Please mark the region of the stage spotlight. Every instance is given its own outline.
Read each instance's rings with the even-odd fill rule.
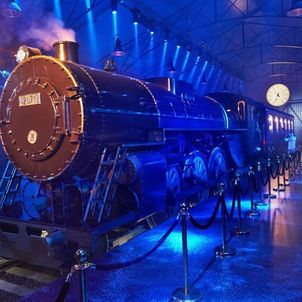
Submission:
[[[139,17],[140,12],[139,11],[138,9],[133,9],[132,11],[133,23],[134,25],[138,25]]]
[[[287,11],[287,16],[294,17],[302,16],[302,0],[293,0],[292,5],[288,12]]]
[[[200,84],[204,84],[203,85],[207,84],[208,80],[207,79],[203,74],[200,81]]]
[[[117,9],[118,1],[116,0],[111,0],[111,4],[112,14],[117,14]]]
[[[22,10],[20,6],[14,1],[8,0],[2,0],[0,6],[0,15],[4,16],[5,17],[14,18],[18,17],[22,14]]]
[[[168,73],[171,75],[175,75],[177,72],[177,70],[174,66],[172,62],[170,62],[169,67]]]
[[[126,52],[123,50],[121,41],[119,37],[118,36],[115,38],[114,49],[112,53],[113,56],[118,57],[124,56]]]

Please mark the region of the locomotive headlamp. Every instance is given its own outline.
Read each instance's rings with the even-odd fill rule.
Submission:
[[[28,58],[37,55],[41,55],[41,53],[40,49],[31,47],[25,45],[21,45],[23,46],[20,46],[15,56],[16,58],[17,63],[21,63],[22,62]]]

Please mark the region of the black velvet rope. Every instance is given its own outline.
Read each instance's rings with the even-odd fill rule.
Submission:
[[[246,196],[250,189],[250,179],[248,176],[248,182],[247,187],[243,189],[244,188],[240,187],[240,191],[242,196]]]
[[[273,179],[277,179],[276,178],[278,175],[279,168],[279,164],[277,162],[276,171],[277,172],[273,173],[273,170],[271,166],[270,167],[270,174]]]
[[[210,218],[207,223],[203,224],[200,223],[196,220],[190,215],[189,216],[189,221],[190,221],[192,225],[201,230],[205,230],[209,228],[213,223],[217,216],[218,211],[221,203],[221,196],[219,195],[218,199],[211,217]]]
[[[225,212],[226,216],[229,220],[233,219],[234,213],[237,197],[237,185],[234,186],[233,195],[232,204],[230,214],[228,211],[226,204],[225,198],[223,198],[222,206],[224,207]]]
[[[119,263],[107,264],[96,264],[96,269],[99,270],[108,270],[119,269],[127,267],[138,263],[144,260],[159,248],[164,242],[178,224],[178,219],[176,219],[166,232],[160,239],[153,247],[153,248],[144,254],[132,260],[124,262]]]
[[[287,164],[285,164],[285,168],[287,172],[288,171],[290,167],[291,159],[289,156],[287,159]]]
[[[259,193],[260,185],[258,176],[257,179],[255,173],[253,173],[251,177],[251,179],[253,187],[254,190],[252,190],[256,193]]]
[[[263,173],[260,173],[260,177],[262,185],[265,186],[267,185],[270,178],[269,167],[266,169],[266,179],[264,179],[264,177]]]
[[[283,176],[285,172],[285,162],[283,159],[282,164],[282,168],[280,173],[280,167],[278,171],[279,175],[279,176]]]
[[[65,299],[70,286],[70,281],[65,281],[62,286],[60,291],[55,301],[56,302],[63,302]]]

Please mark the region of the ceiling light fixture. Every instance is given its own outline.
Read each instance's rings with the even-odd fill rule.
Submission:
[[[284,45],[280,44],[282,45],[276,45],[273,47],[278,48],[287,48],[298,49],[302,49],[302,46],[298,45]]]
[[[114,49],[112,53],[112,56],[119,57],[123,56],[127,53],[123,50],[121,41],[119,37],[117,36],[115,39],[114,45]]]
[[[293,17],[297,17],[302,16],[302,0],[294,0],[292,1],[292,5],[291,7],[287,13],[287,16]]]
[[[285,64],[292,65],[297,64],[297,62],[291,61],[274,61],[266,63],[269,65],[287,65]]]
[[[168,71],[170,75],[175,75],[177,72],[177,70],[174,66],[172,62],[170,62],[169,66],[169,70]]]
[[[279,77],[286,76],[286,74],[284,73],[278,73],[276,74],[272,74],[268,76],[270,77]]]
[[[18,17],[22,14],[22,10],[20,6],[13,0],[14,1],[8,0],[2,0],[0,6],[0,15],[5,17],[14,18]]]

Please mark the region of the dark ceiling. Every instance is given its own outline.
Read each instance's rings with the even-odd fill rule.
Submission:
[[[179,78],[188,80],[197,61],[197,55],[201,58],[200,62],[207,60],[208,66],[213,65],[223,74],[227,74],[229,79],[220,75],[216,89],[221,90],[226,86],[222,83],[235,83],[239,87],[244,83],[244,93],[258,99],[263,99],[267,88],[271,83],[280,82],[287,84],[292,91],[292,99],[301,99],[300,82],[302,78],[302,19],[298,17],[287,17],[286,13],[292,4],[291,0],[143,0],[119,0],[117,18],[117,28],[114,33],[110,0],[18,0],[23,10],[21,18],[9,19],[1,17],[0,46],[0,68],[11,70],[15,64],[13,55],[20,44],[28,44],[41,47],[43,38],[52,30],[48,19],[50,15],[62,19],[66,28],[72,28],[81,47],[81,63],[100,68],[111,54],[116,34],[120,37],[126,52],[125,56],[117,59],[118,72],[143,78],[166,75],[175,54],[177,43],[181,46],[178,59],[175,63]],[[133,13],[140,18],[137,28],[137,40],[134,35]],[[168,37],[167,53],[163,59],[163,46],[165,37]],[[150,44],[150,30],[155,30]],[[51,45],[53,37],[49,37],[47,42]],[[193,78],[199,78],[197,71]],[[187,63],[183,62],[187,55]],[[219,77],[217,72],[213,77]],[[36,28],[42,30],[37,32]]]

